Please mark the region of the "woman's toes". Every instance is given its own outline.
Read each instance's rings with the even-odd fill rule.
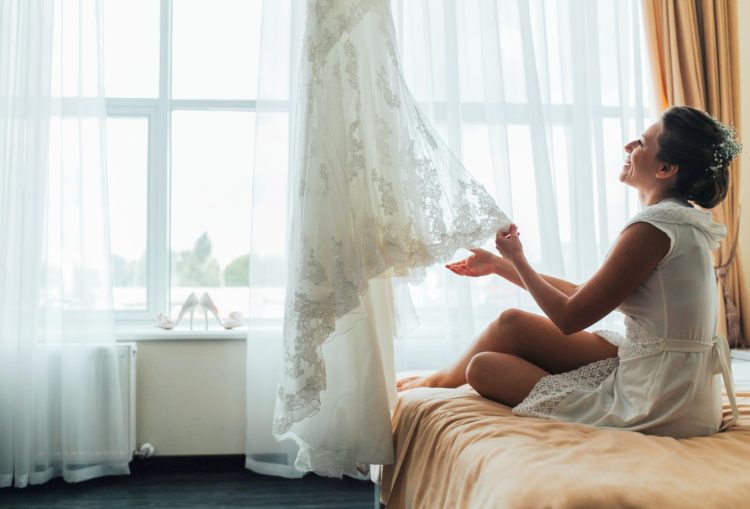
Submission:
[[[397,381],[397,391],[400,392],[407,389],[411,385],[421,377],[415,376],[410,377],[406,377],[401,379]]]

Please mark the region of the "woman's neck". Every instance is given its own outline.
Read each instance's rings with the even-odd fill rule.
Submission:
[[[639,198],[642,206],[647,207],[653,205],[662,201],[670,198],[677,199],[684,201],[685,200],[676,195],[672,192],[659,189],[647,191],[640,190],[639,194]]]

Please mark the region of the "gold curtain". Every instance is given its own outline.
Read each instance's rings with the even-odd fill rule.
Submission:
[[[702,109],[725,123],[734,125],[740,134],[739,40],[738,36],[736,0],[643,0],[644,21],[653,73],[657,106],[662,111],[673,105],[685,105]],[[743,279],[739,256],[735,254],[719,288],[720,299],[718,330],[727,336],[732,347],[741,346],[746,347],[750,341],[750,302]],[[728,233],[716,256],[717,266],[728,263],[738,233],[739,177],[739,165],[736,159],[730,168],[730,186],[726,199],[712,211],[715,220],[727,225]]]

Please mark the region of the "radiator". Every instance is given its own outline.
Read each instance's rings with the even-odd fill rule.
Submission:
[[[128,440],[129,451],[134,453],[136,448],[136,361],[137,347],[136,343],[118,343],[117,348],[118,363],[123,399],[122,405]]]
[[[48,382],[42,401],[47,403],[40,406],[41,412],[39,418],[49,423],[49,434],[40,438],[48,445],[40,450],[40,456],[50,455],[52,460],[63,457],[70,463],[83,465],[87,464],[128,462],[132,459],[136,443],[136,343],[116,343],[114,363],[118,371],[121,400],[118,406],[105,398],[110,393],[106,387],[99,391],[90,383],[96,380],[107,382],[106,371],[114,369],[110,346],[102,346],[82,344],[66,345],[47,345],[47,366],[41,366]],[[89,375],[80,379],[85,382],[86,389],[82,398],[65,398],[61,386],[66,376],[62,369],[61,355],[65,349],[67,357],[66,372],[75,371],[77,376]],[[78,441],[76,436],[96,437],[102,429],[122,430],[124,440],[118,444],[117,450],[112,450],[113,441],[104,434],[99,442],[90,440]],[[65,417],[65,413],[89,412],[95,417],[90,421]],[[122,408],[123,423],[107,421],[117,415]],[[79,442],[87,444],[84,448],[78,447]],[[77,425],[72,429],[69,422]]]

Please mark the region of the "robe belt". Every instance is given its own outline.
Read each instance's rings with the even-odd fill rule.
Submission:
[[[719,430],[724,430],[738,421],[739,414],[733,382],[731,367],[731,355],[727,339],[723,336],[715,335],[711,342],[702,342],[687,340],[664,339],[664,351],[694,353],[713,351],[714,373],[716,374],[721,373],[726,391],[731,405],[732,414],[732,418],[721,426]]]

